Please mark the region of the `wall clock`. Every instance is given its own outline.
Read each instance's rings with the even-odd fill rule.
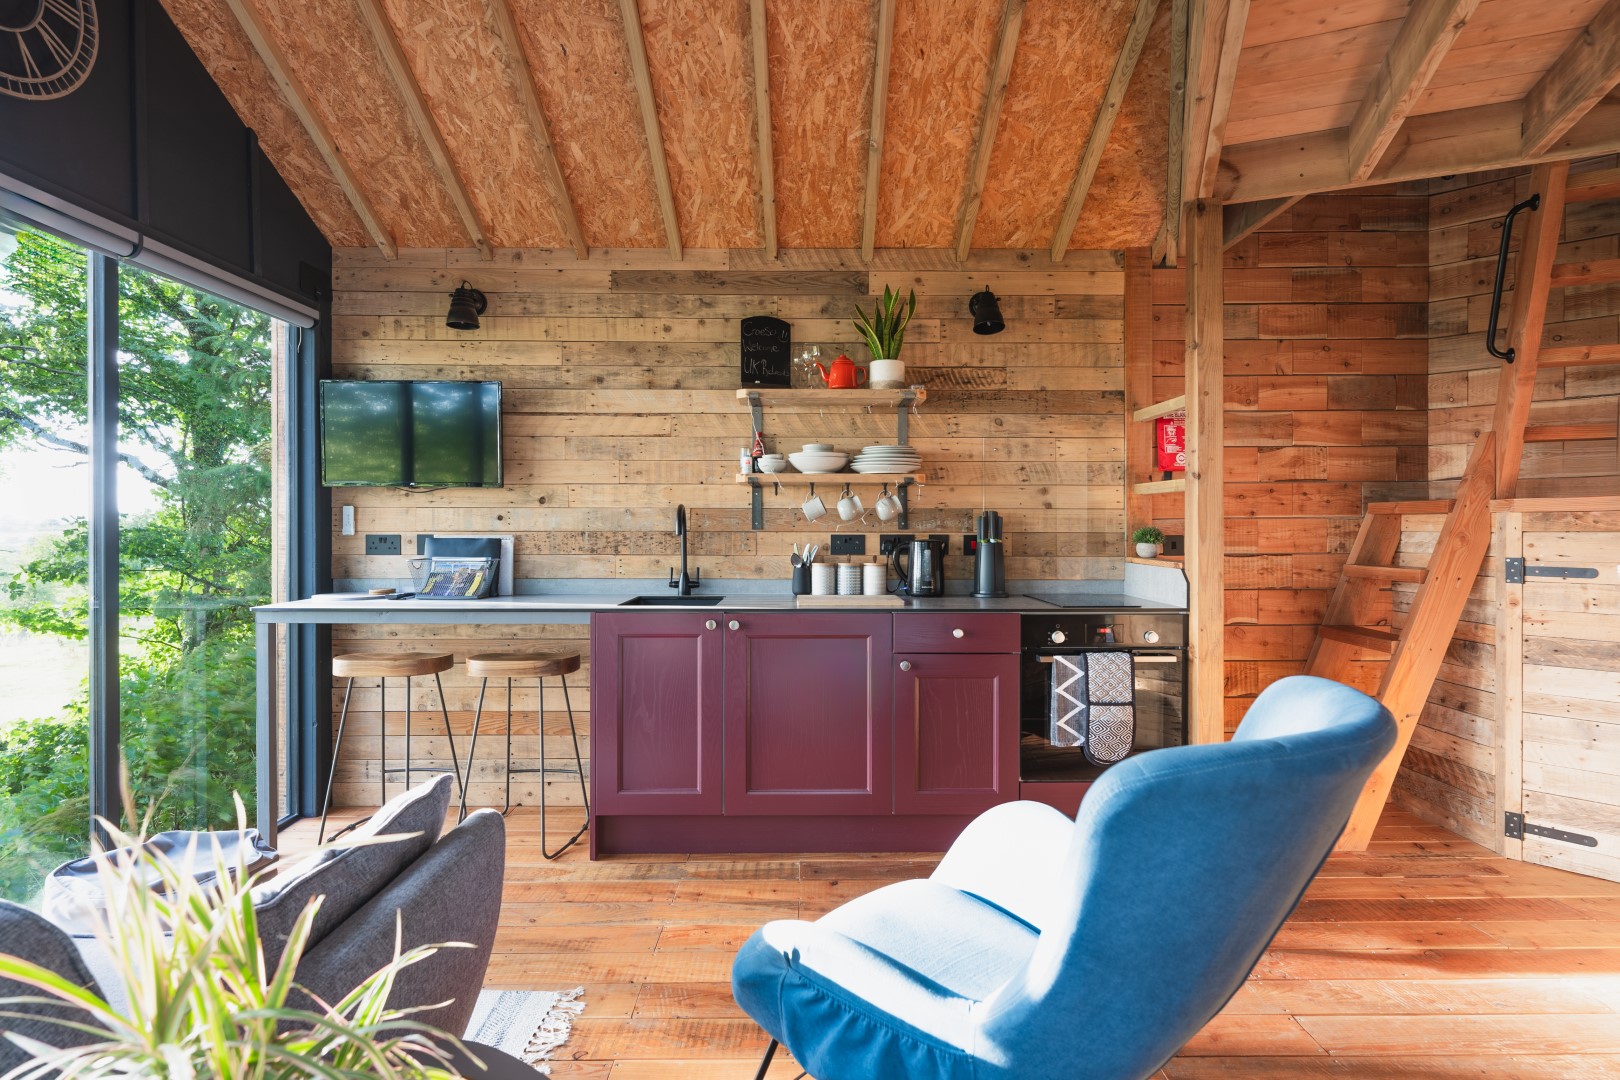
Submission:
[[[94,0],[0,0],[0,93],[29,100],[48,100],[68,95],[85,81],[95,60],[98,46],[98,25]]]

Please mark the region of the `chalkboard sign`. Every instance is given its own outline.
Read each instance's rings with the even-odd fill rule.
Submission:
[[[745,318],[741,321],[740,359],[740,378],[743,386],[787,387],[791,386],[791,325],[780,318],[762,315]]]

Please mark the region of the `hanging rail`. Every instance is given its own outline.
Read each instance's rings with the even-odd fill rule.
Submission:
[[[1491,355],[1510,364],[1515,361],[1516,351],[1511,345],[1504,351],[1495,346],[1505,274],[1505,268],[1511,240],[1513,220],[1520,212],[1527,209],[1534,211],[1539,209],[1540,197],[1538,193],[1512,207],[1504,218],[1487,333],[1487,348]]]

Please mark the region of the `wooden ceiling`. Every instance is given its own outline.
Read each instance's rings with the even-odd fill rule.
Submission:
[[[527,248],[665,248],[862,249],[1089,249],[1150,245],[1162,231],[1171,175],[1172,17],[1187,17],[1185,0],[456,0],[163,0],[171,16],[324,233],[336,246]]]

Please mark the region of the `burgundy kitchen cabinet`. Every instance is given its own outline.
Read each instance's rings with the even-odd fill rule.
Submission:
[[[715,815],[722,813],[722,616],[716,612],[696,613],[602,613],[592,619],[592,764],[593,810],[600,814]]]
[[[897,654],[894,659],[895,813],[900,814],[977,814],[1001,802],[1018,799],[1019,668],[1017,654],[913,654]]]
[[[891,615],[879,613],[726,613],[724,636],[725,815],[887,815],[893,813]]]

